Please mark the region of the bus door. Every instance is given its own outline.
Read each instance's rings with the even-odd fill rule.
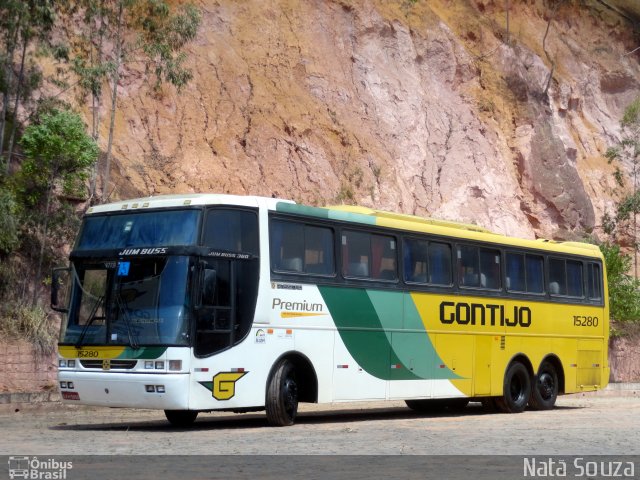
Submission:
[[[196,329],[195,352],[196,356],[207,356],[227,348],[233,345],[239,328],[236,311],[236,291],[238,287],[237,282],[236,262],[232,260],[203,260],[200,265],[200,271],[198,277],[199,288],[196,288],[196,307],[195,311]]]

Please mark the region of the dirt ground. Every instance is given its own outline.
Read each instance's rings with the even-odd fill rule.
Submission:
[[[191,429],[170,428],[161,411],[52,406],[0,414],[0,455],[142,455],[203,455],[218,454],[270,455],[274,454],[303,455],[313,454],[406,455],[488,455],[640,455],[640,398],[636,396],[593,397],[574,395],[560,398],[553,411],[528,411],[514,415],[488,413],[478,404],[472,403],[461,413],[418,414],[410,410],[401,402],[376,402],[324,405],[302,405],[295,426],[280,428],[268,427],[263,412],[247,414],[217,413],[201,414]]]

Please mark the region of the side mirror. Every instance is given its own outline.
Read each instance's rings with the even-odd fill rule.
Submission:
[[[71,271],[69,267],[63,267],[61,268],[55,268],[52,270],[51,287],[51,308],[55,311],[63,313],[67,313],[68,309],[66,306],[60,303],[61,291],[63,300],[67,298],[67,294],[70,284],[70,273]]]

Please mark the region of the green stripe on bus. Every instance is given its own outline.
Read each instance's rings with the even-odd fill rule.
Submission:
[[[373,216],[324,208],[314,207],[283,202],[278,202],[276,205],[276,211],[278,212],[309,216],[318,218],[352,222],[370,225],[376,225],[376,217]]]
[[[368,294],[381,322],[383,328],[387,333],[387,337],[391,346],[392,358],[391,364],[396,365],[400,364],[403,368],[391,370],[391,379],[454,379],[460,377],[448,368],[438,368],[444,363],[437,353],[429,336],[425,330],[424,325],[409,293],[388,291],[368,290]],[[398,361],[394,362],[395,357]]]
[[[341,338],[350,354],[367,373],[384,380],[449,379],[460,378],[448,368],[438,368],[442,363],[421,321],[418,313],[409,294],[352,288],[320,286],[319,290],[331,314]]]
[[[368,373],[378,378],[388,380],[390,369],[390,346],[377,314],[367,294],[366,290],[362,289],[333,287],[319,287],[322,296],[329,309],[344,344],[359,366]]]

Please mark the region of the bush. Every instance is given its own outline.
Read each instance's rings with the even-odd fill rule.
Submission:
[[[12,302],[4,304],[0,313],[0,333],[7,337],[22,338],[30,342],[40,354],[50,354],[55,351],[58,334],[58,329],[54,322],[51,321],[43,308],[39,306],[34,307],[17,302]]]
[[[631,267],[631,257],[621,252],[619,245],[604,243],[599,246],[604,256],[608,280],[610,316],[615,322],[640,322],[640,281],[627,274]]]
[[[0,255],[7,255],[13,252],[19,244],[18,231],[18,222],[16,212],[16,204],[13,195],[3,187],[0,186]]]

